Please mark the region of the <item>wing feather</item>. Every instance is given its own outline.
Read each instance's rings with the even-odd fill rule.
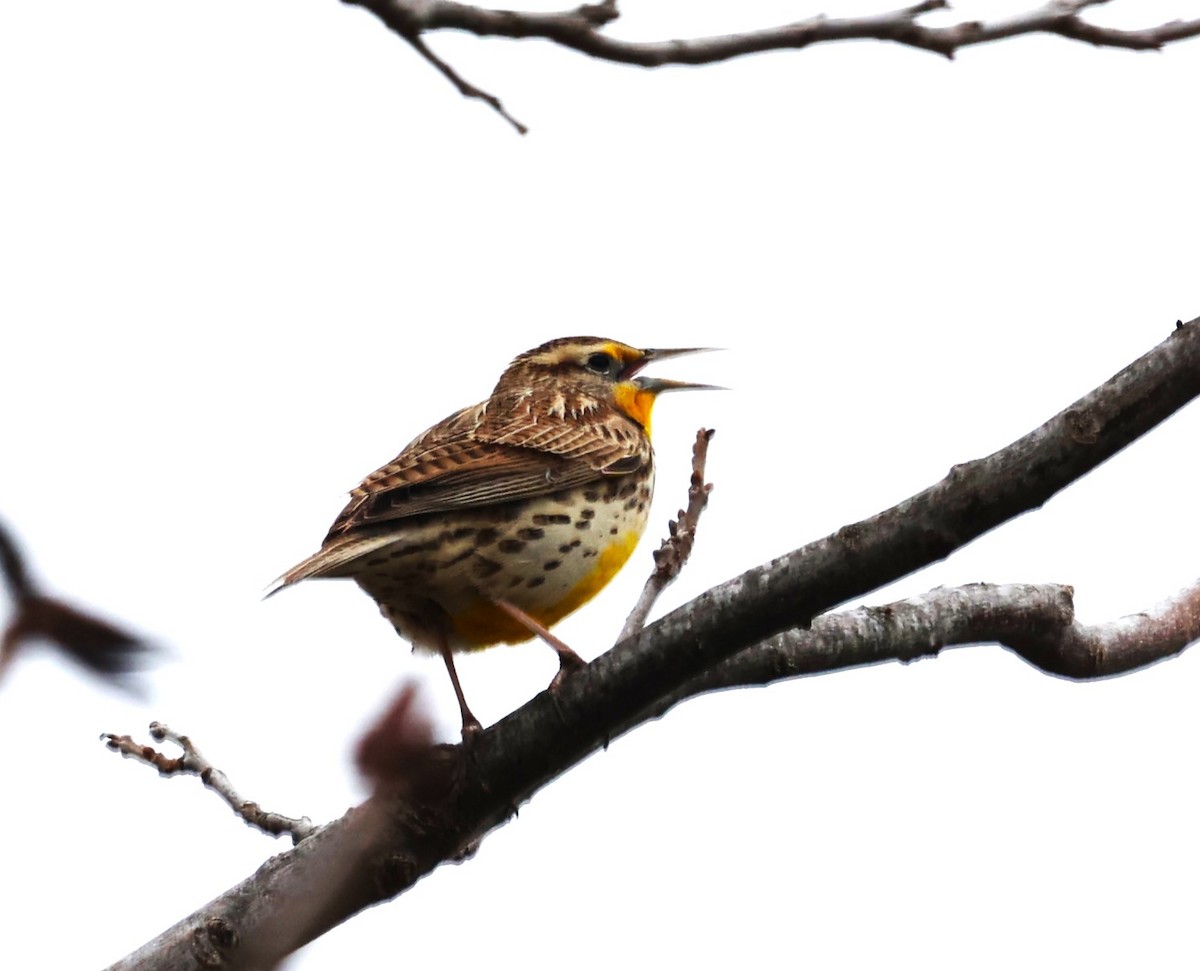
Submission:
[[[628,418],[600,403],[586,421],[576,421],[522,407],[500,406],[493,400],[456,413],[416,438],[396,458],[363,480],[329,531],[326,541],[378,524],[441,511],[498,504],[550,494],[610,476],[632,473],[651,460],[649,447]]]

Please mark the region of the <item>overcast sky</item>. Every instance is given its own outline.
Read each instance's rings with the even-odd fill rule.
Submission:
[[[1196,41],[1154,55],[1099,50],[1053,38],[1023,38],[962,52],[956,61],[876,43],[832,45],[702,68],[649,71],[602,64],[544,45],[436,35],[429,43],[533,130],[523,139],[483,105],[467,101],[368,14],[328,0],[192,4],[134,1],[0,6],[0,409],[6,415],[0,509],[52,590],[141,630],[170,650],[140,700],[99,685],[46,651],[23,656],[0,685],[4,946],[20,967],[96,967],[115,960],[246,876],[284,845],[246,828],[193,779],[166,780],[103,749],[100,732],[141,733],[152,718],[189,733],[246,795],[279,812],[331,820],[365,795],[348,757],[356,738],[404,678],[418,677],[445,739],[457,736],[457,708],[440,660],[413,656],[351,583],[309,583],[263,603],[265,585],[317,546],[350,487],[433,421],[484,396],[513,355],[555,336],[598,334],[641,346],[728,347],[653,371],[735,389],[665,398],[655,417],[659,478],[650,534],[620,579],[557,631],[589,659],[610,646],[651,565],[650,553],[686,490],[690,442],[700,424],[717,428],[708,468],[716,486],[691,566],[660,603],[659,614],[749,567],[885,508],[1027,432],[1197,316]],[[695,700],[616,743],[543,791],[465,865],[440,869],[403,898],[356,918],[295,957],[290,968],[650,966],[1021,968],[1195,967],[1200,655],[1086,686],[1048,678],[996,647],[973,647],[907,666],[893,664]],[[973,581],[1069,582],[1087,623],[1138,611],[1196,578],[1200,535],[1194,500],[1200,412],[1191,407],[1047,504],[867,602]],[[774,24],[812,13],[868,13],[870,3],[626,3],[622,36],[659,38]],[[460,660],[465,693],[488,724],[544,688],[557,662],[536,642]],[[1200,15],[1197,3],[1123,0],[1094,16],[1132,25]],[[1028,3],[959,4],[964,16],[1027,8]]]

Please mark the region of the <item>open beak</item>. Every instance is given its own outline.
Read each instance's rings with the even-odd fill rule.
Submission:
[[[649,364],[669,358],[681,358],[685,354],[700,354],[709,350],[720,350],[715,347],[643,347],[641,358],[626,366],[620,374],[620,379],[627,381]],[[691,384],[677,380],[668,380],[664,378],[637,378],[637,384],[645,391],[652,391],[656,394],[661,391],[681,391],[687,389],[717,391],[726,390],[714,384]]]
[[[652,393],[656,395],[665,391],[686,390],[728,390],[721,386],[699,383],[686,382],[654,377],[638,377],[633,382],[639,390]]]
[[[626,366],[619,375],[622,380],[627,380],[632,378],[648,365],[658,361],[690,354],[711,351],[717,348],[698,348],[648,349],[641,349],[642,358]],[[712,386],[704,385],[692,385],[675,382],[663,381],[663,387],[656,390],[663,390],[689,388],[708,388]]]

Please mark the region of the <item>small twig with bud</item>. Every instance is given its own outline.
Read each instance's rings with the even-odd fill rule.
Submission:
[[[156,768],[162,776],[197,775],[205,786],[213,791],[239,816],[249,825],[273,836],[289,834],[296,845],[319,829],[308,817],[293,818],[264,810],[257,803],[243,799],[234,788],[225,773],[218,769],[201,753],[188,736],[177,733],[161,722],[155,721],[149,725],[150,736],[156,741],[169,741],[179,746],[183,754],[173,758],[149,745],[144,745],[125,735],[106,734],[101,736],[108,747],[126,757]]]
[[[708,447],[715,430],[700,428],[693,449],[692,473],[689,487],[687,509],[678,511],[678,519],[668,522],[669,535],[654,553],[655,569],[647,581],[633,610],[627,619],[619,638],[618,643],[634,634],[643,627],[654,604],[663,591],[679,574],[691,554],[699,518],[706,506],[713,486],[705,481],[705,469]]]

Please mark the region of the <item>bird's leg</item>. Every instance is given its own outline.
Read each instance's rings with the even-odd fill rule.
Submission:
[[[459,705],[462,718],[462,735],[465,742],[476,735],[482,730],[481,724],[468,707],[466,701],[447,640],[443,634],[438,636],[438,645],[450,677]]]
[[[549,686],[550,691],[556,690],[569,674],[586,666],[586,662],[571,648],[523,610],[508,601],[492,598],[492,602],[513,619],[525,627],[555,650],[559,658],[559,669]]]

